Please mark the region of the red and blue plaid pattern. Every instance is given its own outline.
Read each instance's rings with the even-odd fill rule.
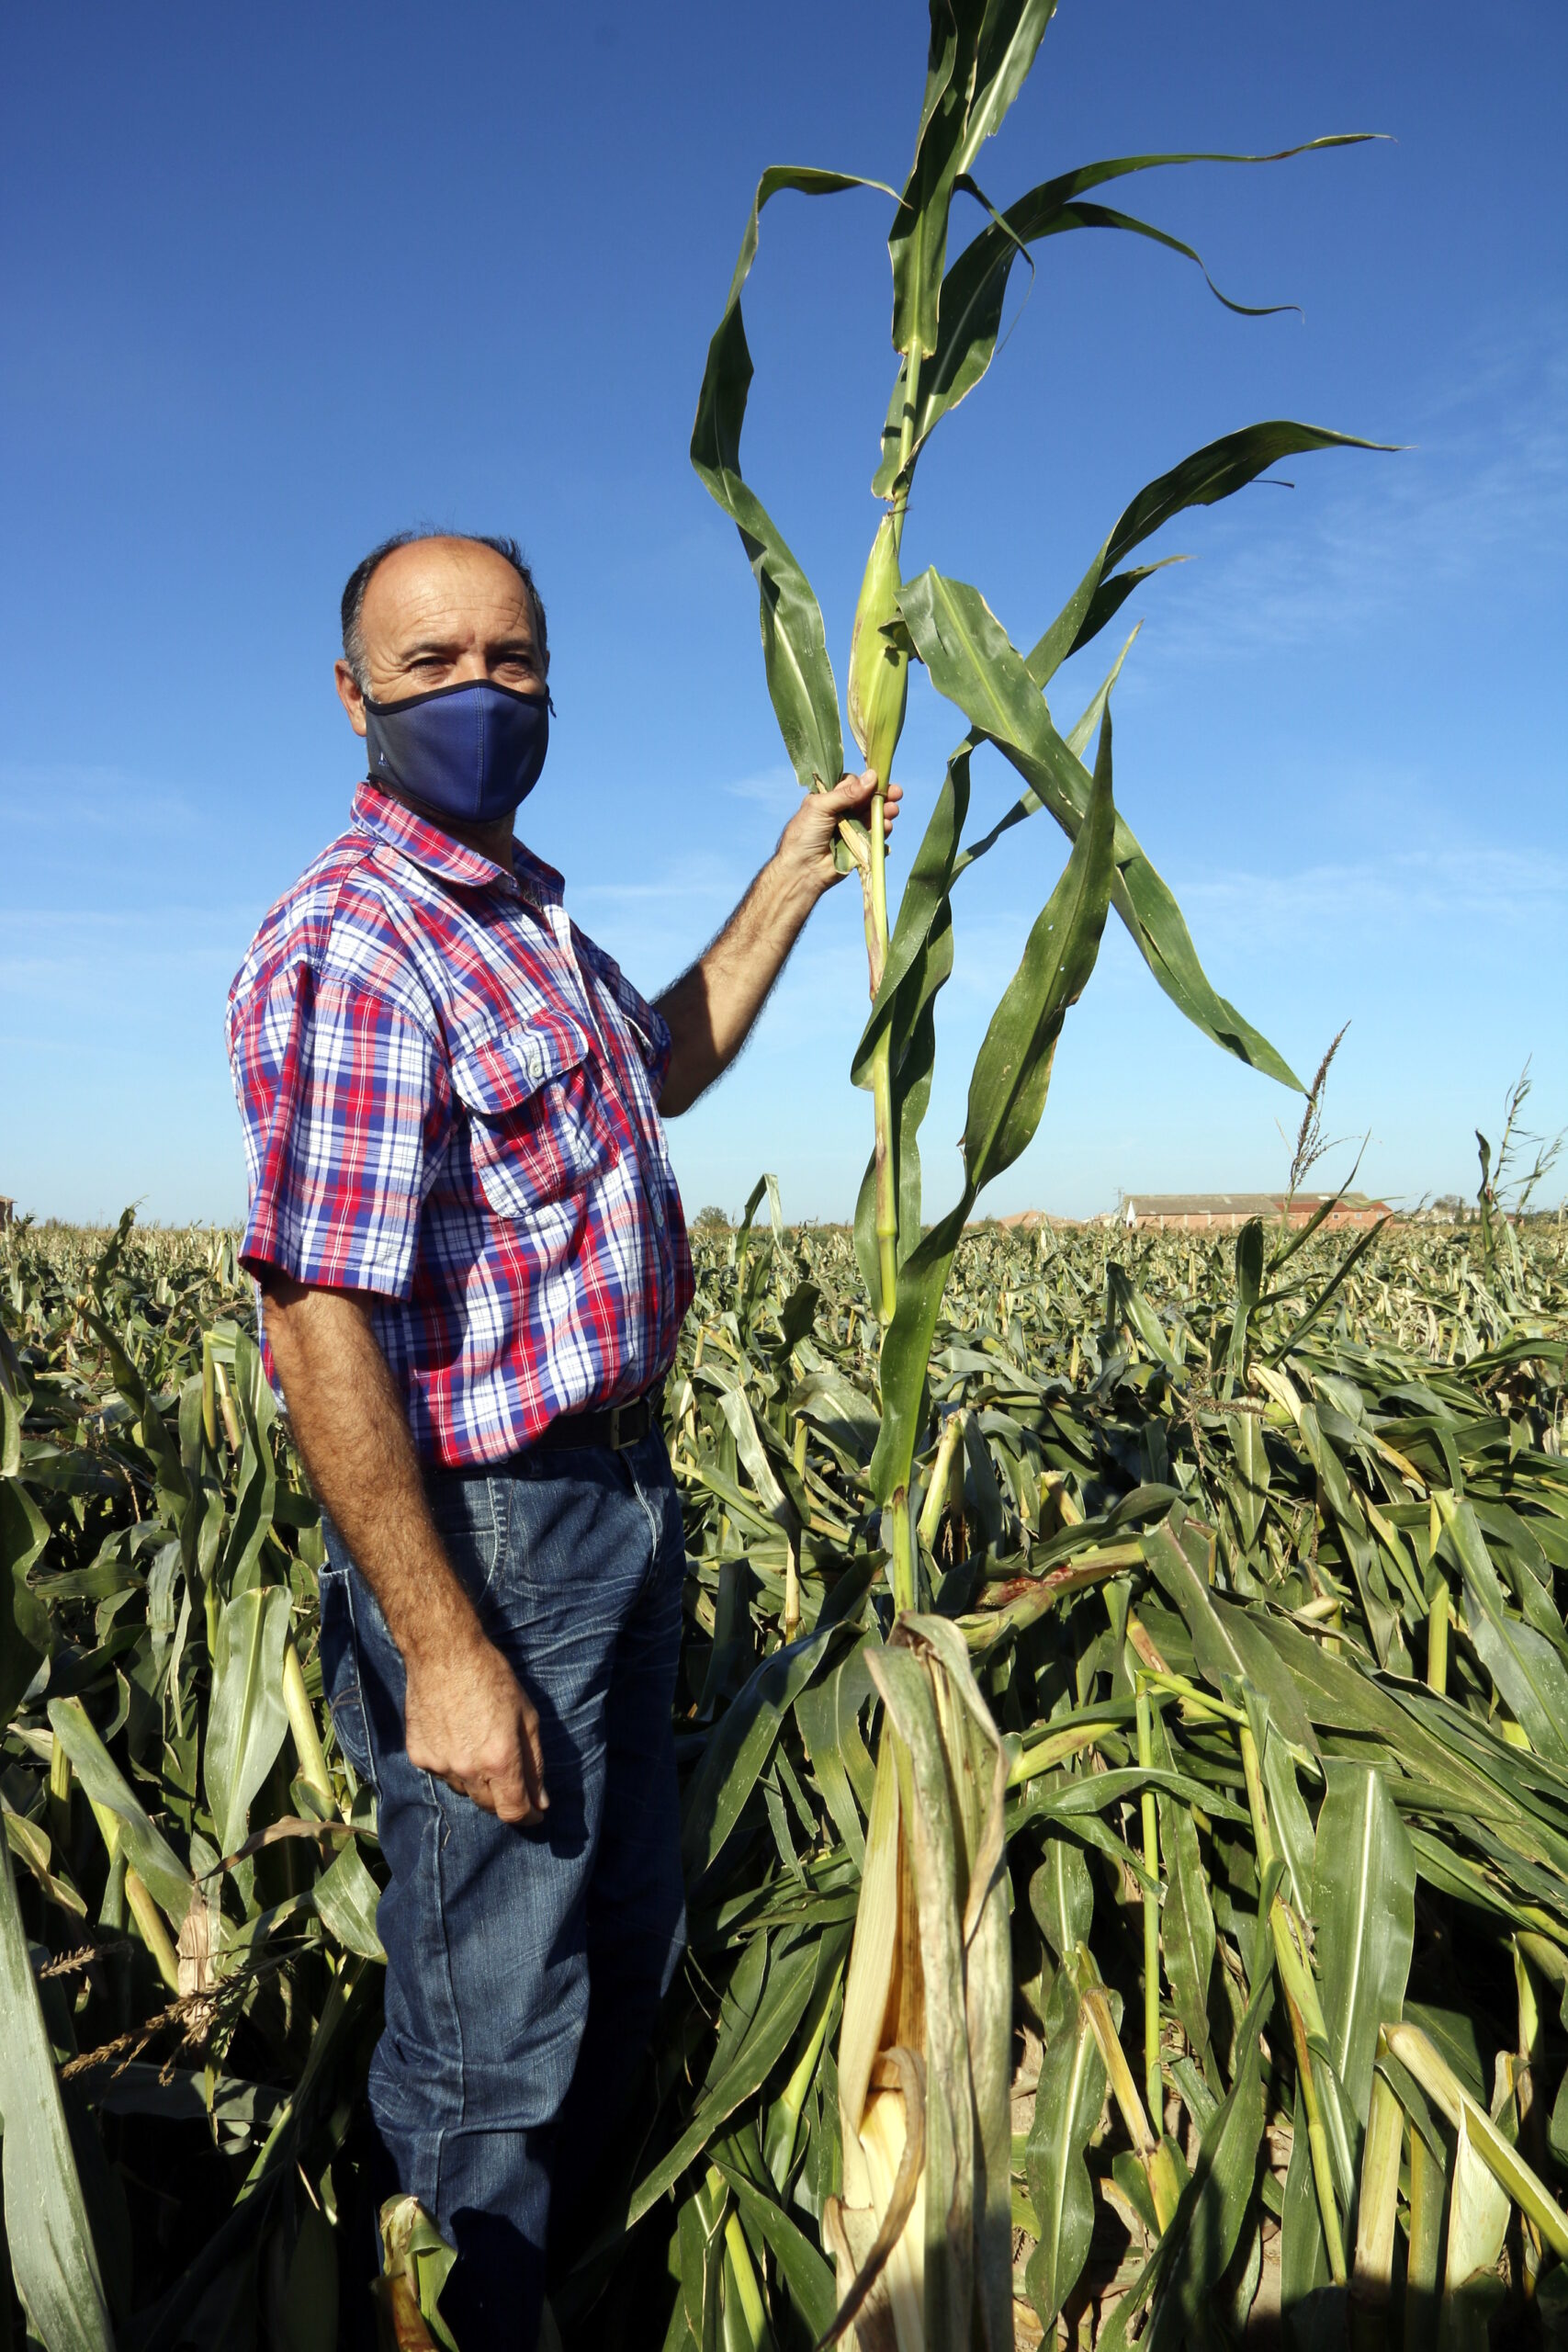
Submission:
[[[667,1371],[693,1288],[682,1211],[656,1105],[671,1050],[668,1026],[565,913],[560,876],[515,844],[515,878],[365,782],[355,795],[352,823],[265,918],[230,990],[227,1044],[244,1132],[252,1197],[242,1257],[249,1271],[270,1265],[302,1283],[371,1294],[374,1329],[402,1392],[421,1457],[446,1467],[496,1461],[530,1443],[556,1416],[635,1398]]]

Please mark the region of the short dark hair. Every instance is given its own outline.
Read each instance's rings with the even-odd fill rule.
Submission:
[[[363,604],[371,579],[385,558],[404,546],[444,537],[458,538],[485,548],[502,557],[514,569],[529,597],[540,662],[547,662],[548,647],[545,607],[530,567],[516,539],[509,536],[494,536],[431,529],[406,530],[392,535],[370,550],[352,571],[341,597],[342,648],[352,673],[363,690],[366,686],[364,642],[361,623]]]

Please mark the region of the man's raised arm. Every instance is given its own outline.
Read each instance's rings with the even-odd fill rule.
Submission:
[[[315,1489],[381,1609],[406,1668],[405,1745],[411,1764],[434,1773],[503,1820],[525,1825],[547,1806],[536,1713],[504,1657],[489,1641],[433,1525],[404,1407],[370,1324],[368,1304],[361,1295],[298,1283],[273,1268],[262,1270],[268,1340],[296,1437]]]
[[[687,1110],[726,1069],[739,1052],[818,899],[840,877],[833,863],[833,844],[841,818],[865,815],[876,783],[869,773],[843,778],[831,792],[808,794],[785,828],[773,856],[757,876],[739,907],[705,953],[656,1002],[671,1033],[671,1057],[660,1100],[660,1111],[667,1119]],[[890,827],[901,793],[896,783],[887,788],[886,817]]]

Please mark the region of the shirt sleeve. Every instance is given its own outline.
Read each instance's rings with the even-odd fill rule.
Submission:
[[[249,1272],[274,1267],[300,1283],[406,1300],[412,1293],[420,1210],[447,1139],[452,1099],[443,1055],[420,1025],[370,989],[318,977],[303,962],[279,974],[248,1008],[232,1044],[234,1078],[245,1134],[252,1194],[241,1257]]]

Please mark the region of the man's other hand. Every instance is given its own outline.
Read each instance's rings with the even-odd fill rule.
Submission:
[[[406,1749],[411,1764],[431,1772],[503,1821],[525,1827],[540,1820],[547,1805],[536,1712],[504,1657],[477,1629],[473,1640],[456,1649],[417,1653],[408,1660],[405,1710]]]
[[[782,834],[776,854],[780,860],[810,879],[818,894],[841,878],[834,865],[833,849],[840,820],[855,817],[869,824],[872,800],[878,785],[874,773],[869,770],[860,775],[846,775],[830,792],[807,792]],[[885,798],[886,831],[890,836],[902,795],[902,787],[896,782],[889,784]]]

